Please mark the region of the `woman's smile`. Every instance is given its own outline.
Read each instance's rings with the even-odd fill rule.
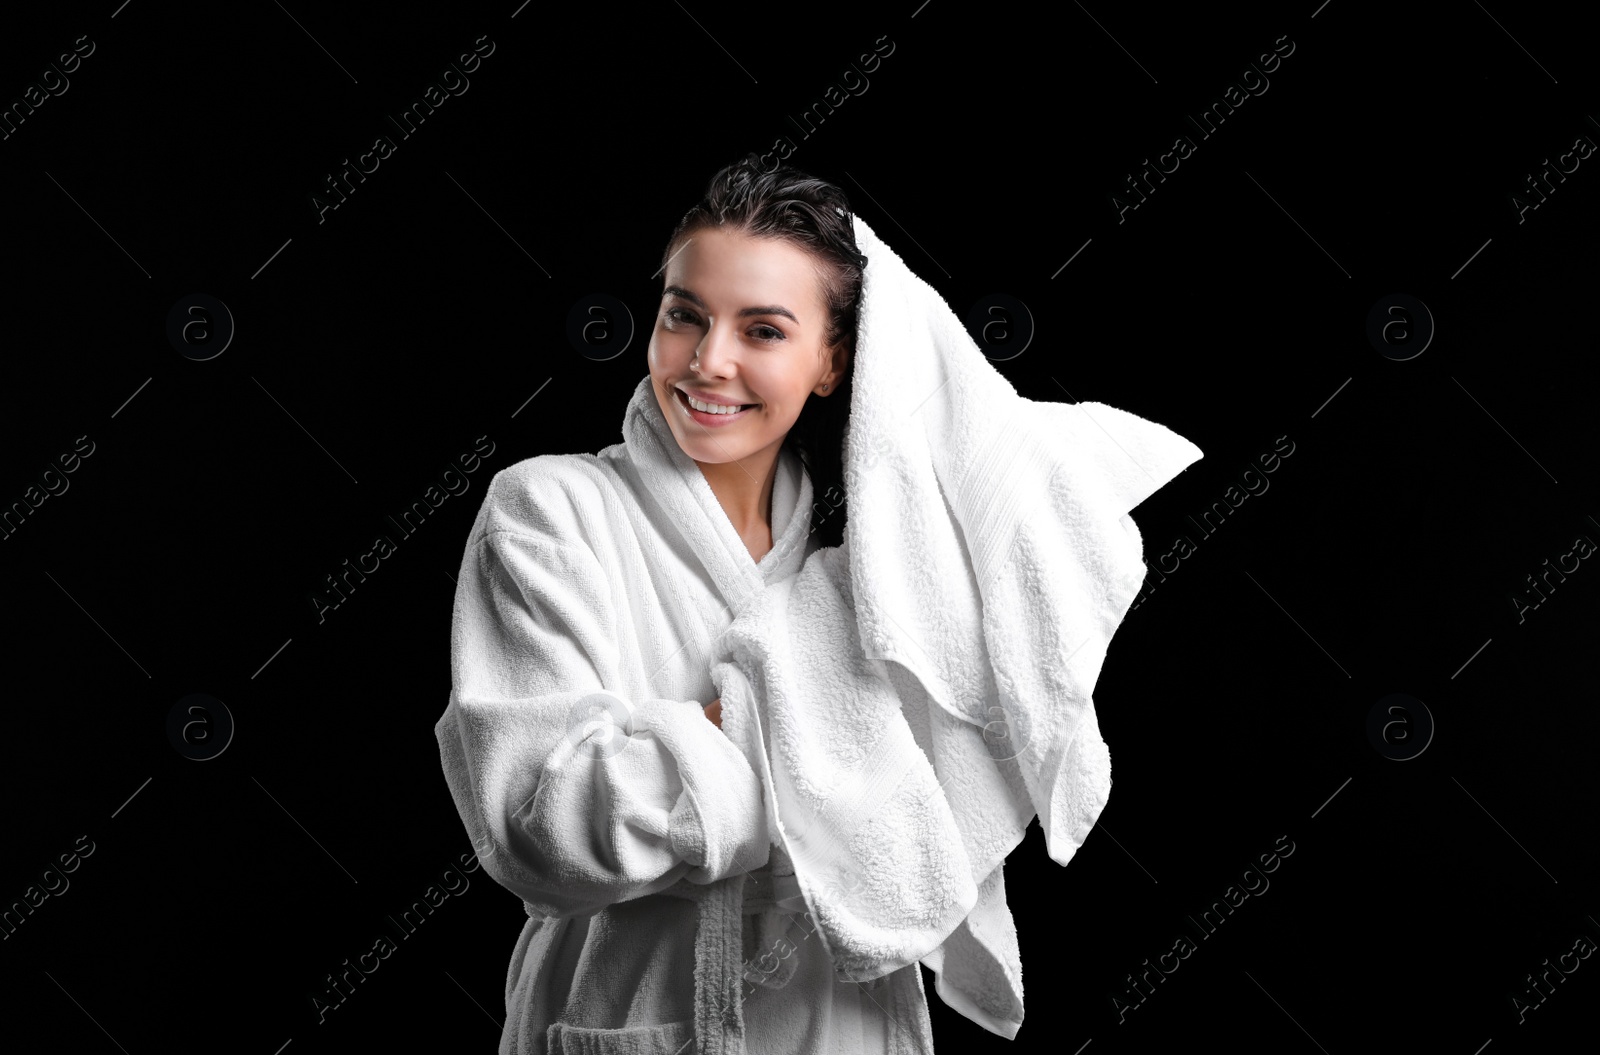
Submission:
[[[749,404],[736,411],[729,413],[706,412],[696,409],[690,404],[688,394],[681,389],[674,388],[677,403],[692,420],[708,427],[722,427],[745,417],[750,410],[757,408],[761,404]]]

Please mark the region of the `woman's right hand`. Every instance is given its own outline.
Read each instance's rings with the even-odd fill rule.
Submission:
[[[704,708],[704,712],[707,718],[720,729],[721,727],[721,705],[720,696],[709,705]]]

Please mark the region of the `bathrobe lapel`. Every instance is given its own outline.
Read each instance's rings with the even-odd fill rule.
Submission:
[[[804,562],[810,529],[813,487],[794,452],[782,451],[773,492],[773,548],[757,563],[752,557],[696,463],[679,446],[662,414],[648,375],[638,383],[626,411],[623,432],[631,467],[637,472],[636,483],[660,505],[668,529],[677,531],[711,578],[730,610],[729,621],[743,610],[771,583],[795,574]]]

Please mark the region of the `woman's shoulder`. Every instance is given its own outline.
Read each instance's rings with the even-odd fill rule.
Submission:
[[[565,543],[590,536],[596,526],[608,522],[607,508],[617,497],[620,484],[610,461],[592,454],[544,454],[524,459],[498,471],[489,482],[473,541],[497,533]]]

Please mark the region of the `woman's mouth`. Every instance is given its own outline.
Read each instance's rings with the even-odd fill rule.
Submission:
[[[699,410],[690,404],[688,396],[682,389],[674,388],[675,398],[690,418],[700,424],[710,427],[721,427],[740,419],[750,410],[761,404],[746,404],[736,411],[719,413]]]

